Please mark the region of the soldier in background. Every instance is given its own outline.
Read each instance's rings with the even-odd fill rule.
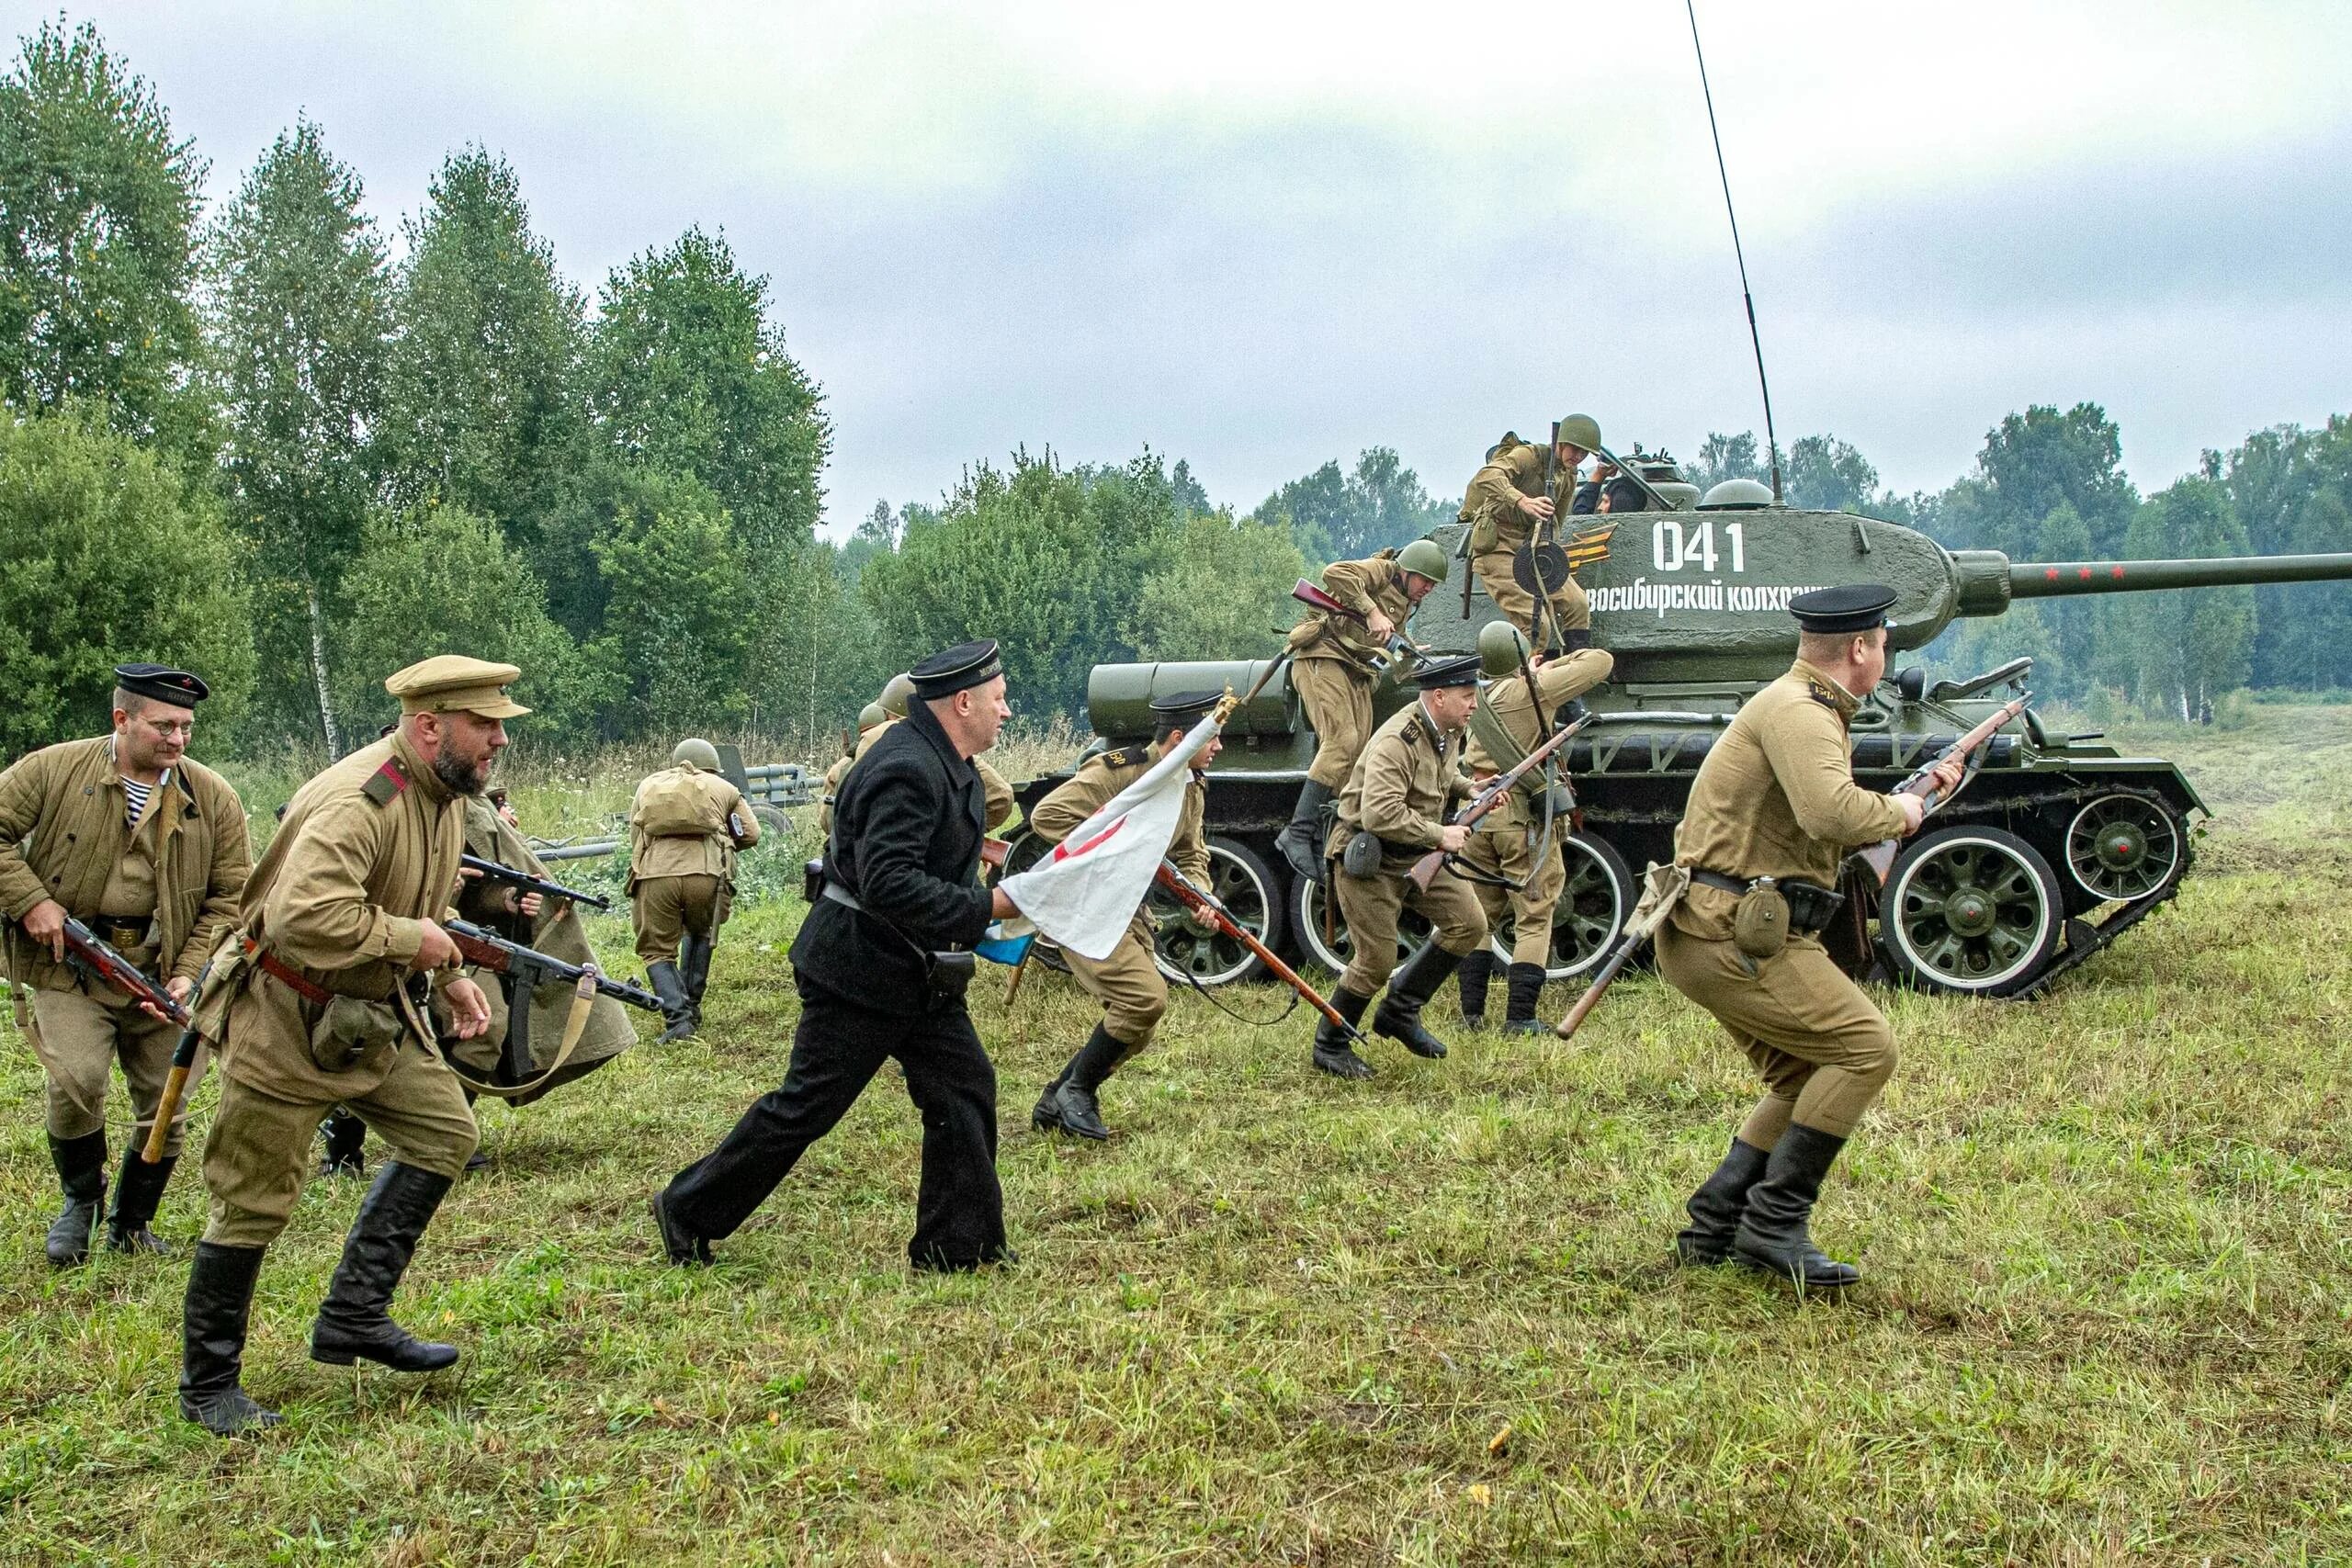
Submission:
[[[1033,1111],[1033,1127],[1040,1132],[1057,1129],[1098,1141],[1110,1134],[1099,1113],[1098,1089],[1118,1066],[1150,1044],[1168,1004],[1168,985],[1155,960],[1156,932],[1146,897],[1113,953],[1100,961],[1063,949],[1063,956],[1081,987],[1103,1006],[1103,1019],[1042,1095]],[[1038,802],[1029,818],[1029,826],[1046,844],[1057,844],[1144,774],[1218,704],[1219,692],[1177,694],[1152,701],[1154,742],[1099,753]],[[1221,739],[1213,739],[1193,756],[1183,808],[1167,856],[1196,886],[1208,886],[1211,877],[1204,826],[1207,784],[1203,773],[1221,750]]]
[[[1463,728],[1476,704],[1480,660],[1471,654],[1425,662],[1414,673],[1419,699],[1387,720],[1368,742],[1342,793],[1330,852],[1339,866],[1332,884],[1352,945],[1351,963],[1329,998],[1335,1010],[1353,1025],[1384,983],[1389,987],[1373,1026],[1421,1057],[1442,1057],[1447,1048],[1419,1021],[1422,1009],[1464,957],[1485,943],[1488,930],[1476,893],[1450,871],[1441,871],[1425,892],[1415,887],[1406,874],[1429,851],[1462,851],[1471,830],[1444,821],[1448,801],[1466,786],[1459,770]],[[1316,1030],[1313,1063],[1317,1069],[1346,1078],[1369,1078],[1374,1069],[1352,1051],[1348,1037],[1326,1019]],[[1398,912],[1408,905],[1432,920],[1433,938],[1400,968],[1395,964]]]
[[[45,1071],[49,1145],[66,1201],[45,1238],[48,1261],[61,1268],[85,1260],[107,1185],[106,1099],[111,1067],[119,1062],[134,1107],[134,1123],[116,1183],[107,1245],[119,1253],[166,1251],[149,1227],[179,1156],[187,1108],[204,1065],[200,1055],[168,1132],[164,1159],[151,1166],[139,1156],[158,1109],[180,1029],[66,964],[62,923],[70,914],[184,1004],[232,919],[251,863],[243,807],[232,788],[215,773],[186,758],[197,706],[209,693],[198,676],[152,663],[117,667],[111,734],[42,748],[0,773],[0,910],[17,924],[5,931],[9,982],[33,991],[29,1017],[18,990],[17,1017]]]
[[[822,781],[817,822],[820,838],[830,834],[833,804],[841,783],[861,749],[866,737],[876,728],[890,721],[890,715],[877,702],[867,704],[859,715],[855,740],[845,746],[843,755],[830,767]]]
[[[369,1359],[399,1371],[433,1371],[457,1360],[455,1347],[416,1340],[387,1311],[424,1232],[477,1143],[477,1127],[458,1079],[439,1055],[432,1008],[446,1010],[449,1033],[464,1041],[489,1025],[488,1001],[473,980],[451,973],[434,989],[429,977],[456,964],[458,951],[441,923],[458,882],[463,797],[479,794],[507,739],[503,721],[529,712],[506,695],[515,668],[444,654],[401,670],[384,682],[403,711],[399,731],[333,764],[302,786],[243,891],[236,943],[225,945],[195,1021],[220,1055],[221,1099],[203,1153],[211,1218],[194,1258],[185,1303],[180,1413],[220,1437],[279,1421],[241,1388],[242,1356],[260,1262],[299,1201],[308,1150],[321,1120],[338,1100],[358,1114],[392,1151],[361,1205],[311,1336],[311,1359],[334,1366]]]
[[[1858,1281],[1860,1270],[1825,1257],[1811,1242],[1808,1221],[1829,1168],[1894,1070],[1896,1051],[1886,1019],[1826,953],[1816,935],[1836,911],[1839,867],[1850,850],[1917,831],[1924,812],[1918,796],[1865,791],[1852,777],[1848,720],[1884,674],[1886,615],[1897,600],[1893,589],[1868,584],[1812,591],[1789,602],[1801,628],[1798,656],[1789,671],[1747,702],[1702,762],[1675,838],[1676,864],[1690,869],[1691,884],[1656,933],[1658,970],[1668,984],[1713,1015],[1762,1076],[1766,1090],[1739,1128],[1723,1162],[1686,1203],[1691,1223],[1676,1240],[1680,1262],[1701,1266],[1736,1260],[1817,1290]],[[1748,900],[1784,897],[1785,921],[1741,920]],[[1962,764],[1951,760],[1937,771],[1942,790],[1957,785]]]
[[[916,688],[911,675],[902,672],[888,682],[876,703],[886,714],[885,721],[862,734],[854,756],[862,758],[889,729],[908,716],[909,700]],[[975,756],[970,760],[983,787],[986,830],[993,832],[1011,820],[1016,803],[1012,784],[982,757]]]
[[[1510,916],[1514,931],[1502,1032],[1535,1034],[1548,1028],[1535,1017],[1552,948],[1554,914],[1566,880],[1562,841],[1570,830],[1566,807],[1556,805],[1546,832],[1544,794],[1547,787],[1540,770],[1530,770],[1505,801],[1477,820],[1460,859],[1478,875],[1510,882],[1513,888],[1470,878],[1491,929]],[[1482,788],[1497,775],[1519,764],[1558,724],[1571,719],[1582,694],[1605,680],[1613,667],[1612,655],[1597,648],[1553,657],[1532,657],[1526,638],[1506,622],[1492,622],[1479,632],[1481,663],[1488,681],[1469,720],[1464,753],[1474,785]],[[1495,955],[1484,945],[1463,960],[1458,975],[1464,1023],[1482,1028]]]
[[[1546,491],[1545,450],[1507,434],[1470,481],[1457,519],[1464,530],[1461,547],[1495,605],[1538,648],[1573,652],[1591,646],[1589,602],[1581,586],[1565,575],[1561,586],[1549,596],[1548,611],[1539,616],[1535,596],[1514,577],[1515,559],[1543,525],[1554,523],[1561,502]],[[1601,446],[1601,434],[1595,421],[1580,413],[1560,421],[1552,457],[1552,490],[1564,498],[1574,498],[1577,468]]]
[[[718,771],[717,749],[707,740],[689,738],[673,749],[673,766],[646,777],[636,790],[630,815],[631,861],[627,883],[636,936],[636,953],[646,963],[648,980],[670,1018],[662,1042],[689,1038],[697,1031],[718,929],[729,917],[735,854],[759,842],[760,826],[741,794]]]
[[[1291,821],[1277,836],[1276,844],[1298,876],[1312,879],[1321,874],[1320,839],[1324,810],[1343,786],[1373,730],[1372,696],[1390,644],[1418,604],[1450,575],[1446,553],[1432,541],[1417,540],[1362,560],[1333,562],[1321,573],[1322,588],[1362,619],[1310,607],[1287,637],[1293,659],[1289,675],[1318,745]]]

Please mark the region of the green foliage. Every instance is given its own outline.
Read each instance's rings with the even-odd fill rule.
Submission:
[[[1829,434],[1801,437],[1789,451],[1783,494],[1791,507],[1834,511],[1868,512],[1880,493],[1880,475],[1854,446]]]
[[[2099,671],[2132,691],[2145,711],[2189,719],[2209,716],[2211,703],[2248,680],[2256,604],[2250,587],[2201,589],[2179,594],[2118,596],[2100,605]],[[2122,541],[2127,558],[2197,558],[2246,553],[2247,539],[2220,483],[2201,478],[2183,479],[2140,506]]]
[[[1415,471],[1403,466],[1396,451],[1384,446],[1362,450],[1352,472],[1343,475],[1336,460],[1285,484],[1260,504],[1254,514],[1260,522],[1283,525],[1293,531],[1301,552],[1317,562],[1364,558],[1385,547],[1401,545],[1455,516],[1455,504],[1428,495]]]
[[[817,386],[786,353],[782,330],[768,320],[767,278],[742,274],[724,239],[695,228],[664,251],[645,253],[610,276],[590,347],[592,394],[605,440],[647,465],[695,477],[727,507],[739,537],[755,550],[786,549],[809,540],[819,514],[819,475],[831,444]]]
[[[1272,656],[1283,639],[1279,628],[1296,618],[1289,592],[1306,568],[1289,529],[1219,512],[1187,517],[1173,558],[1144,579],[1125,634],[1140,659],[1158,660],[1225,660]]]
[[[726,514],[714,502],[651,511],[626,508],[593,543],[605,599],[604,630],[590,647],[596,664],[617,674],[619,683],[608,726],[624,734],[689,733],[742,722],[751,705],[741,679],[754,629],[752,614],[759,602],[752,559],[730,529]]]
[[[382,242],[362,207],[357,174],[328,152],[318,127],[305,118],[277,139],[248,175],[209,238],[213,390],[225,436],[220,476],[233,523],[251,542],[266,587],[257,604],[266,623],[258,634],[274,652],[300,652],[265,664],[259,695],[260,716],[285,730],[318,726],[331,750],[342,750],[334,714],[320,708],[322,688],[332,694],[334,681],[318,658],[329,605],[346,563],[356,555],[376,481],[374,445],[384,397],[389,282]]]
[[[87,23],[69,33],[62,18],[40,25],[0,86],[0,394],[21,409],[52,409],[72,399],[101,402],[119,429],[176,452],[191,451],[201,438],[201,401],[186,395],[185,378],[198,358],[198,329],[188,298],[195,276],[194,235],[206,165],[187,140],[175,138],[166,112],[149,84],[130,73]]]
[[[901,666],[891,662],[880,628],[860,595],[840,548],[818,539],[789,552],[763,557],[754,575],[755,605],[750,618],[754,630],[747,653],[743,684],[752,700],[747,722],[762,732],[793,731],[812,741],[837,729],[844,719],[874,699],[882,685]]]
[[[582,660],[573,640],[547,615],[543,589],[526,562],[492,523],[456,508],[439,507],[403,515],[379,514],[367,525],[360,551],[345,575],[335,637],[335,700],[356,731],[350,743],[361,743],[397,712],[381,682],[399,669],[435,654],[454,653],[514,664],[524,672],[515,689],[518,699],[533,706],[532,728],[555,735],[584,727],[607,694],[594,665]]]
[[[138,661],[169,662],[200,673],[215,693],[204,712],[209,728],[235,724],[253,684],[254,658],[239,549],[210,496],[122,434],[108,430],[96,408],[71,404],[55,414],[0,422],[0,756],[106,728],[115,664]]]
[[[528,209],[511,165],[480,147],[453,153],[431,183],[424,212],[404,226],[409,254],[401,270],[394,310],[396,330],[386,390],[391,495],[403,506],[435,499],[496,523],[527,551],[535,551],[562,488],[561,475],[585,445],[585,417],[579,390],[584,308],[581,294],[560,275],[551,246],[530,229]]]

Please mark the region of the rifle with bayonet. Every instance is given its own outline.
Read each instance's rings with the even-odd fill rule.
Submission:
[[[1592,721],[1594,716],[1589,713],[1556,730],[1509,770],[1498,773],[1475,794],[1453,819],[1453,825],[1471,827],[1502,803],[1521,779],[1532,770],[1538,767]],[[1418,860],[1407,874],[1417,889],[1426,892],[1454,852],[1435,849]]]
[[[1297,579],[1292,591],[1293,597],[1318,611],[1345,617],[1369,631],[1369,618],[1364,613],[1352,608],[1306,579]],[[1420,650],[1396,631],[1392,631],[1385,645],[1393,668],[1400,668],[1419,659]]]
[[[507,1030],[491,1091],[510,1091],[537,1086],[532,1075],[537,1061],[528,1044],[529,1017],[534,994],[540,986],[560,983],[573,986],[576,998],[572,1020],[555,1061],[540,1077],[551,1077],[570,1051],[585,1021],[586,1003],[598,995],[657,1014],[664,1011],[659,998],[639,987],[605,976],[593,964],[576,964],[503,937],[471,921],[453,918],[443,926],[465,961],[509,980]]]
[[[609,898],[548,880],[516,868],[469,853],[460,856],[462,868],[477,873],[481,880],[492,885],[514,888],[522,894],[537,894],[546,899],[563,900],[609,912],[611,906]]]
[[[1322,1017],[1354,1041],[1365,1040],[1360,1030],[1346,1020],[1323,996],[1242,925],[1218,899],[1186,877],[1172,863],[1163,860],[1156,874],[1156,882],[1167,890],[1198,919],[1240,943],[1272,973],[1316,1010]]]

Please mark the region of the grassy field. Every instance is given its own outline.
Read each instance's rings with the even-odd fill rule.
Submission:
[[[916,1173],[917,1121],[889,1072],[705,1273],[660,1268],[644,1200],[780,1077],[795,1011],[783,954],[795,906],[766,902],[728,930],[704,1037],[636,1051],[541,1107],[484,1112],[493,1167],[453,1193],[396,1305],[408,1323],[463,1344],[458,1370],[422,1381],[313,1365],[302,1340],[360,1190],[314,1184],[264,1274],[246,1378],[289,1422],[261,1440],[220,1444],[173,1414],[183,1263],[112,1259],[56,1275],[39,1250],[56,1192],[41,1145],[39,1077],[20,1042],[0,1032],[0,1558],[21,1562],[1134,1563],[1833,1561],[2043,1563],[2341,1562],[2352,1557],[2352,708],[2257,709],[2249,728],[2129,736],[2185,761],[2221,813],[2184,896],[2041,1002],[2016,1006],[1886,995],[1905,1063],[1825,1201],[1816,1234],[1869,1272],[1847,1300],[1803,1303],[1752,1274],[1668,1267],[1681,1197],[1712,1166],[1752,1086],[1711,1025],[1650,979],[1627,982],[1575,1046],[1460,1035],[1443,1063],[1379,1046],[1375,1082],[1343,1086],[1307,1071],[1306,1016],[1254,1030],[1180,996],[1159,1047],[1112,1083],[1107,1147],[1032,1136],[1026,1106],[1091,1020],[1069,981],[1036,975],[1008,1017],[997,971],[977,1010],[1001,1075],[1002,1172],[1019,1267],[973,1279],[911,1277],[901,1264]],[[158,1228],[184,1241],[200,1226],[198,1184],[179,1181]]]

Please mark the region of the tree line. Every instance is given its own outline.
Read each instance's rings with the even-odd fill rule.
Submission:
[[[1475,451],[1435,498],[1388,447],[1323,464],[1245,510],[1213,502],[1184,462],[1148,450],[1121,462],[1065,462],[1048,447],[974,463],[936,502],[879,503],[839,543],[820,533],[831,431],[820,383],[791,355],[767,278],[742,268],[722,232],[695,227],[616,266],[592,293],[567,278],[504,159],[477,144],[448,154],[393,244],[318,123],[298,118],[208,214],[208,165],[146,83],[89,27],[55,20],[28,36],[0,87],[0,755],[101,726],[109,666],[132,658],[187,663],[215,685],[207,728],[225,748],[348,750],[390,715],[381,677],[428,653],[458,649],[521,665],[535,739],[561,745],[697,731],[810,738],[836,728],[920,652],[978,632],[1000,637],[1023,708],[1081,712],[1088,668],[1102,660],[1250,657],[1272,651],[1293,614],[1289,584],[1320,563],[1400,543],[1451,517]],[[2267,430],[2146,499],[2121,471],[2116,427],[2089,404],[2015,414],[1990,433],[1973,470],[1940,494],[1887,495],[1865,457],[1831,435],[1805,437],[1782,456],[1792,502],[1865,511],[2028,558],[2346,548],[2352,499],[2352,428]],[[2319,587],[2031,606],[1954,631],[1940,657],[2036,652],[2053,695],[2110,686],[2165,709],[2240,685],[2352,686],[2352,592]],[[1712,434],[1685,470],[1699,482],[1764,471],[1754,436]]]

